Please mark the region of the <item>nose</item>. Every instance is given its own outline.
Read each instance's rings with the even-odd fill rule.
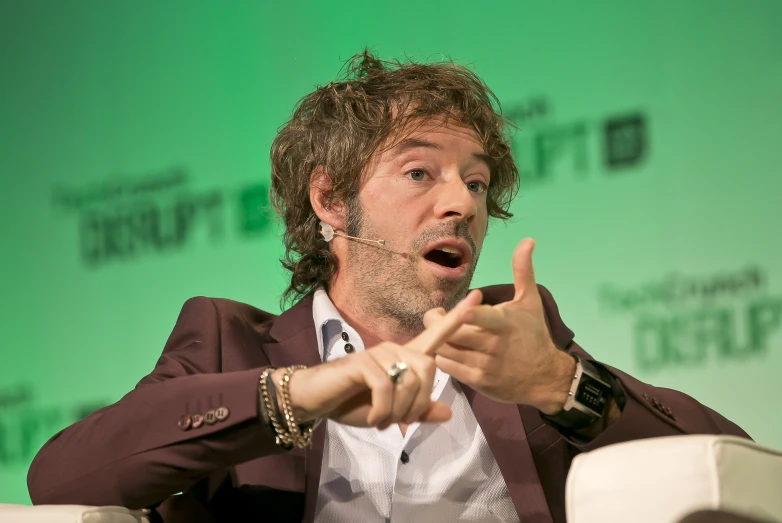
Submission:
[[[475,217],[477,213],[477,203],[474,194],[469,190],[460,176],[453,176],[445,180],[441,180],[437,189],[437,199],[434,208],[435,215],[439,218],[448,218],[471,222]]]

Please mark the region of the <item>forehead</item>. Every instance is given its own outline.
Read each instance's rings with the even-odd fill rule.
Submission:
[[[435,118],[423,121],[419,120],[410,122],[399,131],[392,134],[381,149],[391,151],[409,146],[411,142],[427,141],[444,144],[451,142],[455,142],[462,146],[468,146],[471,150],[478,149],[483,152],[483,146],[475,130],[461,123],[446,120],[442,118]]]
[[[387,138],[373,156],[370,164],[384,163],[390,161],[412,150],[427,150],[449,154],[455,153],[460,155],[476,157],[480,159],[487,158],[482,143],[474,129],[463,124],[446,121],[440,118],[423,121],[413,121]]]

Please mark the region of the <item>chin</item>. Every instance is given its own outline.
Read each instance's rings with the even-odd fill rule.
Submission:
[[[460,281],[446,280],[445,282],[439,281],[428,293],[429,298],[433,304],[431,308],[441,307],[447,310],[453,309],[459,301],[465,297],[469,289],[469,281]]]

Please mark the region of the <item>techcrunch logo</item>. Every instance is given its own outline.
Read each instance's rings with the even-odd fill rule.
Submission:
[[[76,215],[78,224],[79,250],[82,262],[87,266],[94,267],[150,255],[163,255],[180,250],[197,242],[219,244],[226,236],[226,223],[232,221],[231,231],[246,239],[267,231],[273,219],[269,213],[268,186],[264,184],[253,184],[236,188],[195,189],[189,182],[189,174],[182,166],[168,169],[143,175],[114,175],[104,180],[77,186],[58,186],[54,188],[52,200],[54,207]]]
[[[622,112],[596,119],[584,118],[561,122],[553,121],[550,116],[552,111],[550,103],[544,98],[540,97],[508,106],[505,112],[506,117],[520,127],[511,141],[511,148],[519,171],[521,185],[528,188],[543,185],[565,175],[578,179],[585,179],[590,171],[598,167],[608,174],[618,173],[640,166],[648,156],[648,117],[641,111]]]
[[[766,274],[760,267],[753,266],[731,272],[697,276],[676,274],[630,287],[621,287],[615,284],[604,284],[597,290],[601,312],[614,315],[628,315],[632,316],[634,352],[638,368],[651,373],[672,366],[695,366],[704,364],[708,360],[743,360],[760,357],[773,345],[770,340],[782,330],[782,296],[769,293]]]

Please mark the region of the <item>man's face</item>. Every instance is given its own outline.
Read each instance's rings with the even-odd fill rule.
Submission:
[[[382,247],[351,241],[343,268],[353,287],[352,292],[369,313],[395,319],[403,329],[412,334],[422,330],[422,314],[434,307],[452,308],[467,292],[487,229],[488,219],[486,201],[490,172],[484,150],[474,131],[468,128],[436,120],[427,123],[408,133],[390,149],[384,148],[369,163],[356,201],[348,206],[347,234],[364,238],[386,240]]]

